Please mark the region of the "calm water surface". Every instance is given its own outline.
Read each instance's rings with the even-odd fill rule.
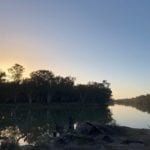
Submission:
[[[136,128],[150,128],[150,114],[138,110],[134,108],[121,105],[114,105],[107,108],[99,107],[90,107],[76,106],[58,107],[43,107],[37,106],[39,107],[33,107],[9,106],[0,106],[0,141],[2,138],[14,141],[18,141],[22,144],[31,143],[38,143],[43,137],[47,136],[54,136],[59,135],[70,130],[71,131],[83,122],[90,121],[97,122],[105,124],[109,124],[114,122],[119,125],[131,127]]]
[[[19,139],[19,143],[39,143],[43,137],[48,136],[48,137],[55,136],[65,133],[63,132],[73,131],[77,126],[83,122],[89,121],[98,122],[105,124],[109,123],[113,120],[111,116],[112,116],[110,111],[109,108],[93,106],[89,106],[87,107],[79,105],[78,106],[74,106],[69,105],[69,106],[57,107],[59,106],[52,106],[48,107],[44,106],[36,106],[30,107],[26,106],[0,106],[0,139],[4,138],[13,141],[18,141]]]
[[[114,105],[109,107],[112,113],[112,118],[117,121],[116,122],[118,125],[131,127],[134,128],[150,128],[150,114],[146,112],[143,112],[133,107],[121,105]]]

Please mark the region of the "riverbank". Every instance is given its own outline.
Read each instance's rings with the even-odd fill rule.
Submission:
[[[132,149],[141,150],[150,150],[150,145],[149,141],[150,137],[150,130],[148,129],[135,129],[127,127],[124,127],[112,125],[103,125],[96,123],[87,122],[78,126],[76,130],[72,131],[69,131],[63,134],[58,137],[51,137],[45,136],[41,137],[37,143],[36,142],[34,146],[32,145],[20,146],[14,146],[14,150],[134,150]],[[6,143],[5,143],[1,145],[1,150],[12,150],[13,146],[10,144]]]

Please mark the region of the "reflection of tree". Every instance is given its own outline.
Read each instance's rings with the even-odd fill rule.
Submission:
[[[18,83],[19,82],[20,82],[24,71],[24,67],[18,64],[15,64],[15,65],[8,69],[8,71],[11,75],[11,77],[14,81]]]
[[[49,109],[45,108],[25,108],[19,109],[21,108],[14,109],[13,107],[9,109],[2,108],[4,109],[0,109],[0,118],[4,118],[0,120],[0,124],[1,136],[4,136],[6,129],[11,129],[11,133],[15,133],[17,130],[17,138],[22,137],[23,137],[30,143],[36,142],[38,139],[44,135],[51,135],[54,130],[63,130],[63,129],[67,130],[72,122],[72,126],[75,122],[82,123],[80,122],[91,121],[97,121],[103,123],[108,123],[112,121],[111,114],[110,110],[106,108],[87,107],[77,107],[69,108],[71,107],[65,108],[53,108]],[[69,118],[73,118],[70,122]]]
[[[0,84],[4,82],[5,82],[6,73],[0,70]]]
[[[150,113],[150,95],[149,94],[147,95],[142,95],[135,98],[129,99],[119,100],[115,101],[115,103],[124,105],[129,106],[135,107],[135,108],[144,112],[146,112]]]
[[[23,136],[18,127],[8,127],[4,129],[1,131],[0,137],[3,139],[12,143],[17,143],[20,139],[20,138],[24,137]]]

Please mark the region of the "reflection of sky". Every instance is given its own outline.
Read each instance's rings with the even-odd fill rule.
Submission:
[[[150,22],[149,18],[150,10],[150,1],[142,1],[132,0],[120,1],[116,0],[110,1],[103,0],[99,1],[83,0],[72,1],[68,0],[56,0],[46,1],[32,0],[21,1],[17,0],[9,0],[5,1],[0,1],[0,68],[5,70],[16,62],[17,62],[25,66],[27,74],[33,70],[43,68],[52,70],[57,74],[77,76],[77,82],[81,82],[85,83],[89,80],[101,81],[105,79],[112,83],[112,87],[115,98],[134,96],[147,93],[149,92],[150,74],[149,68],[150,58],[150,46],[149,42],[150,36]]]
[[[113,115],[112,118],[115,119],[117,124],[123,126],[127,126],[135,128],[149,128],[150,126],[150,114],[149,114],[145,112],[140,111],[132,107],[130,107],[119,105],[114,105],[116,106],[111,106],[110,108],[111,110]]]

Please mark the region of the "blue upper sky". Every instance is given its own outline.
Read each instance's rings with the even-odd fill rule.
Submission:
[[[108,80],[111,84],[113,92],[114,98],[119,98],[136,96],[142,94],[150,93],[150,69],[149,71],[150,57],[150,0],[67,0],[0,0],[0,68],[5,70],[16,62],[22,64],[26,69],[27,73],[37,69],[50,69],[56,74],[69,75],[77,77],[77,82],[85,83],[88,81],[95,81],[100,82],[104,79]]]

